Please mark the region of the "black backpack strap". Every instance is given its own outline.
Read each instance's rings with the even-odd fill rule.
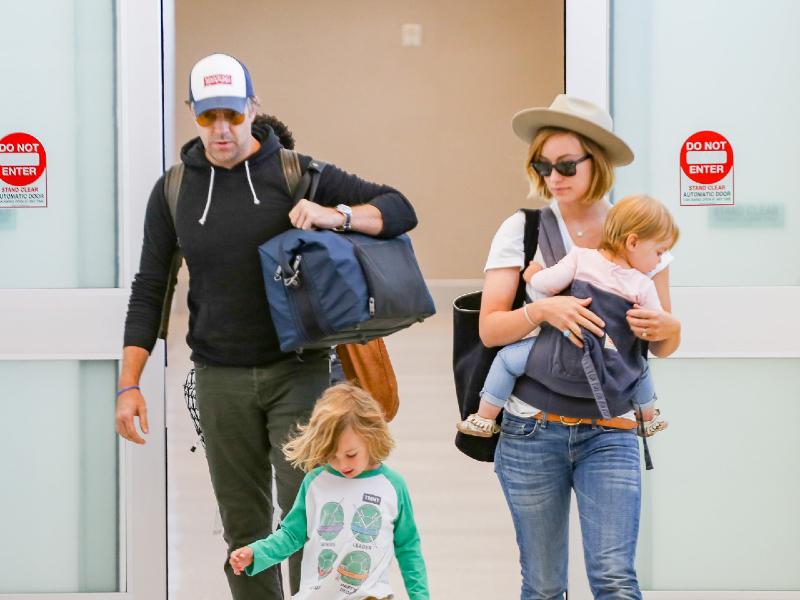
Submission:
[[[183,257],[180,249],[177,245],[171,259],[165,294],[163,300],[158,334],[158,338],[166,340],[168,332],[170,312],[178,275],[182,262]],[[184,172],[185,165],[181,162],[171,167],[165,174],[163,182],[164,195],[168,206],[173,228],[175,228],[177,209]]]

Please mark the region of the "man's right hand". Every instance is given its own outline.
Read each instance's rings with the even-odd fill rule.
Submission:
[[[138,417],[139,423],[142,433],[147,434],[149,431],[146,402],[139,389],[133,389],[125,392],[118,397],[116,411],[116,431],[124,438],[138,444],[145,444],[145,439],[140,435],[134,423],[134,417]]]

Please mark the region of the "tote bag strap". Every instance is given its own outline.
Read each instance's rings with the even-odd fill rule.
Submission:
[[[525,259],[525,268],[530,261],[534,259],[538,245],[538,241],[540,228],[540,222],[542,215],[542,211],[537,209],[522,209],[525,216],[524,247]]]
[[[520,271],[520,278],[513,307],[521,307],[525,298],[525,293],[526,285],[522,275],[523,271],[534,258],[537,250],[540,232],[540,222],[543,211],[536,209],[525,209],[521,209],[525,216],[524,243],[524,254],[525,258],[523,267]]]

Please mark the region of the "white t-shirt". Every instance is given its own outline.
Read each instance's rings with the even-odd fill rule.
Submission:
[[[503,222],[498,229],[493,239],[484,271],[494,269],[515,267],[522,271],[525,267],[524,244],[525,214],[521,211],[517,211]],[[505,409],[515,415],[524,418],[531,417],[540,411],[512,395],[506,404]],[[557,202],[553,201],[550,205],[551,211],[555,214],[566,252],[569,253],[575,245],[561,214]],[[664,269],[674,260],[674,256],[669,252],[664,252],[661,257],[661,261],[653,271],[647,275],[651,278]],[[532,302],[550,296],[536,290],[528,283],[526,287],[526,293]],[[541,251],[538,247],[533,259],[546,267]],[[541,329],[537,328],[525,337],[532,337],[537,335]],[[622,416],[633,418],[632,412]]]

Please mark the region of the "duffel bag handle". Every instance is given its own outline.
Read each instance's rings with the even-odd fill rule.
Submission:
[[[294,206],[302,199],[306,199],[313,202],[316,194],[321,174],[327,165],[327,163],[312,159],[294,191],[292,199],[292,205]]]

